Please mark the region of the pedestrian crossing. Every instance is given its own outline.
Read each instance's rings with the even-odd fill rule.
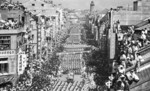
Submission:
[[[1,76],[0,79],[0,84],[2,84],[8,82],[12,82],[13,84],[13,80],[14,82],[17,78],[16,75],[9,75],[5,76]]]
[[[66,81],[62,81],[58,80],[54,83],[53,88],[53,90],[51,91],[81,91],[81,90],[83,87],[83,85],[81,81],[75,81],[72,83],[67,83]]]

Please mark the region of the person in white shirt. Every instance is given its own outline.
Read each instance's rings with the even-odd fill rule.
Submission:
[[[122,61],[126,61],[127,57],[126,58],[125,52],[122,52],[122,56],[121,54],[120,59]]]
[[[118,71],[120,74],[124,74],[125,72],[125,67],[123,65],[119,65],[118,70]]]
[[[141,48],[142,47],[142,43],[138,40],[137,39],[137,44],[138,48]]]
[[[137,56],[136,63],[137,61],[136,65],[137,73],[139,70],[139,68],[141,64],[141,62],[144,62],[144,60],[140,53],[137,53]]]
[[[142,42],[142,46],[144,46],[144,44],[146,41],[146,36],[143,30],[141,36]]]
[[[146,36],[148,32],[148,28],[147,29],[146,27],[144,32]]]
[[[113,84],[111,80],[108,80],[105,84],[108,90],[109,91],[112,85]]]
[[[136,58],[136,55],[138,51],[138,46],[136,45],[134,45],[132,46],[134,59]]]
[[[118,42],[120,46],[123,45],[123,37],[124,37],[123,33],[119,33],[117,34],[118,38]]]
[[[140,79],[139,78],[137,74],[136,74],[134,70],[130,70],[132,71],[126,73],[126,77],[128,81],[128,82],[130,86],[133,82],[137,82],[135,83],[139,82]]]

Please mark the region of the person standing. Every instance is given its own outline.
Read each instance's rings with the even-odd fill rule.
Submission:
[[[139,72],[139,68],[141,64],[141,62],[144,62],[144,60],[140,53],[137,53],[136,66],[135,68],[137,72]]]
[[[67,82],[70,83],[70,82],[73,83],[74,81],[74,75],[73,71],[69,71],[67,78]]]

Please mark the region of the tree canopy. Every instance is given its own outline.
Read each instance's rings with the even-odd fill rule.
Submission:
[[[109,74],[109,62],[106,57],[105,54],[104,56],[101,50],[94,50],[89,54],[85,54],[83,58],[86,60],[86,66],[90,68],[94,68],[93,69],[92,71],[96,73],[96,75],[94,79],[95,79],[96,84],[101,86],[104,85],[105,80],[106,81]]]

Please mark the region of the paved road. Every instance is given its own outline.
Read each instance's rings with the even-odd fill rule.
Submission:
[[[57,79],[54,84],[53,87],[53,91],[82,91],[80,90],[84,91],[88,91],[85,88],[85,84],[82,83],[82,79],[80,74],[81,74],[82,61],[83,61],[81,52],[82,53],[84,50],[85,47],[88,47],[84,44],[79,43],[82,41],[81,38],[81,26],[77,24],[76,24],[74,25],[73,25],[70,31],[69,37],[67,39],[65,45],[64,43],[64,48],[65,48],[63,53],[60,55],[62,56],[61,60],[61,64],[63,71],[68,70],[73,70],[75,74],[74,78],[74,82],[72,83],[67,83],[66,80],[67,75],[62,75],[62,77],[57,78]],[[75,53],[73,54],[69,52],[71,52],[78,52],[80,53]],[[77,75],[78,74],[80,75]]]
[[[82,58],[82,51],[84,51],[84,48],[87,47],[85,44],[81,44],[82,39],[81,38],[82,33],[81,30],[81,26],[78,24],[74,24],[70,30],[70,32],[69,36],[66,41],[64,45],[64,50],[65,54],[61,54],[64,56],[60,59],[62,59],[61,61],[61,65],[64,71],[67,70],[73,70],[75,74],[80,74],[80,72],[82,65],[82,60],[83,60]],[[73,54],[68,52],[81,52],[81,53],[75,54],[77,53]]]

